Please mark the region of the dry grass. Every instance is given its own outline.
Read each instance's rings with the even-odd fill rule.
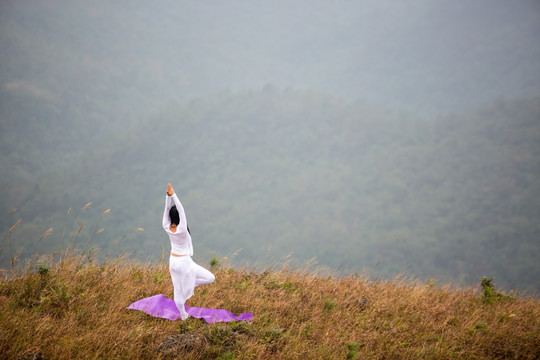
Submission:
[[[206,336],[210,344],[203,353],[187,355],[181,358],[224,359],[489,359],[497,358],[540,359],[540,302],[532,298],[502,299],[490,304],[483,301],[479,292],[438,287],[400,279],[388,282],[374,282],[358,277],[337,279],[290,270],[256,272],[249,269],[223,268],[215,271],[216,282],[199,288],[187,304],[195,306],[226,308],[236,313],[254,312],[254,321],[250,323],[208,324],[201,320],[191,318],[184,322],[153,318],[141,312],[125,309],[130,303],[142,298],[162,293],[171,299],[173,292],[167,264],[135,264],[127,260],[113,261],[103,264],[83,263],[80,257],[74,256],[46,268],[4,278],[0,284],[0,354],[7,358],[17,359],[26,353],[40,351],[47,359],[94,359],[107,358],[158,359],[157,347],[166,336],[177,333],[197,332]]]

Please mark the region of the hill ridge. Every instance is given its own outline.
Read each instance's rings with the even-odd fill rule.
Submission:
[[[194,297],[187,302],[192,306],[225,307],[236,313],[247,311],[255,313],[253,322],[207,324],[203,321],[191,318],[184,322],[153,318],[141,312],[125,309],[131,302],[141,298],[161,293],[172,296],[172,288],[166,263],[138,263],[125,259],[114,259],[101,263],[89,262],[87,257],[73,255],[57,259],[57,263],[41,264],[35,271],[21,270],[13,277],[3,277],[0,283],[0,351],[8,358],[18,358],[26,353],[40,351],[46,359],[97,358],[165,358],[157,352],[160,344],[169,335],[188,333],[201,334],[209,343],[202,351],[184,355],[196,359],[274,359],[337,358],[360,359],[391,358],[473,358],[477,359],[510,358],[534,359],[539,357],[540,301],[527,297],[501,297],[486,302],[486,295],[472,289],[464,289],[396,278],[389,281],[372,281],[359,275],[335,280],[332,276],[315,275],[305,270],[284,267],[257,272],[246,267],[238,269],[214,263],[215,283],[197,288]]]

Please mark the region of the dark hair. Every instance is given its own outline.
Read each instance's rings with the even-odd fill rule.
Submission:
[[[174,205],[170,208],[169,215],[171,223],[171,224],[178,225],[179,225],[180,222],[179,213],[176,207],[176,205]]]
[[[169,215],[171,223],[172,224],[179,225],[180,221],[179,213],[176,207],[176,205],[174,205],[170,208],[169,213]],[[187,230],[190,235],[190,230],[188,225],[186,223]]]

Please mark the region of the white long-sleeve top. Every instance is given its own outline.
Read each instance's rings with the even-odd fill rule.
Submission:
[[[188,255],[193,256],[193,251],[192,240],[187,228],[187,222],[184,209],[175,192],[172,196],[166,195],[165,209],[164,211],[162,224],[164,229],[168,235],[171,243],[171,252],[178,255]],[[171,198],[173,199],[179,213],[180,224],[177,225],[176,232],[172,232],[169,227],[171,223],[169,215],[169,211],[171,207]]]

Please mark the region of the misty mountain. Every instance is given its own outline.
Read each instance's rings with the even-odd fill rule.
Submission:
[[[87,240],[113,257],[124,249],[142,258],[157,258],[167,246],[160,226],[165,184],[171,181],[185,205],[196,245],[196,257],[229,256],[241,248],[234,261],[266,264],[290,254],[300,262],[314,258],[321,264],[346,272],[364,271],[381,278],[403,272],[424,278],[433,277],[466,285],[477,282],[482,275],[495,276],[501,286],[539,289],[539,179],[540,7],[537,1],[432,2],[428,0],[331,2],[249,1],[206,2],[196,1],[47,1],[4,1],[0,5],[0,229],[5,234],[19,217],[24,221],[0,246],[0,261],[7,259],[10,240],[23,258],[58,248],[70,240],[82,246]],[[54,227],[53,235],[38,241],[47,228]],[[87,202],[93,205],[79,212]]]
[[[160,227],[165,185],[171,182],[185,205],[198,256],[228,256],[242,248],[236,261],[264,264],[290,254],[301,262],[315,257],[320,264],[335,267],[345,272],[363,271],[376,276],[390,276],[400,272],[468,284],[476,282],[482,275],[495,276],[502,286],[538,288],[538,238],[540,153],[539,100],[501,100],[460,115],[451,115],[429,121],[405,112],[392,111],[313,92],[278,90],[268,86],[260,91],[226,93],[170,109],[152,117],[117,139],[115,145],[88,155],[79,162],[42,178],[19,185],[17,196],[4,195],[26,221],[18,231],[22,239],[36,239],[49,225],[62,230],[67,209],[73,205],[72,222],[78,207],[92,201],[93,213],[87,209],[88,225],[81,238],[88,238],[91,224],[105,208],[113,210],[101,224],[106,230],[93,239],[93,245],[115,254],[118,240],[138,226],[146,230],[142,233],[130,234],[123,243],[124,248],[143,257],[157,257],[167,245]],[[43,247],[58,247],[59,232],[43,241]],[[25,246],[26,256],[32,247]]]
[[[95,125],[114,124],[118,130],[142,113],[146,116],[174,102],[181,102],[220,91],[259,88],[268,83],[283,88],[313,89],[353,100],[360,98],[370,103],[409,109],[429,116],[467,109],[498,97],[532,97],[540,93],[540,51],[537,45],[540,31],[540,7],[536,1],[521,1],[510,5],[505,1],[445,2],[415,0],[396,3],[383,1],[336,2],[313,1],[308,4],[284,1],[226,2],[168,1],[152,4],[142,1],[93,1],[4,2],[0,7],[0,45],[3,49],[0,64],[1,85],[4,92],[49,100],[57,106],[58,116],[68,126],[76,118]]]

